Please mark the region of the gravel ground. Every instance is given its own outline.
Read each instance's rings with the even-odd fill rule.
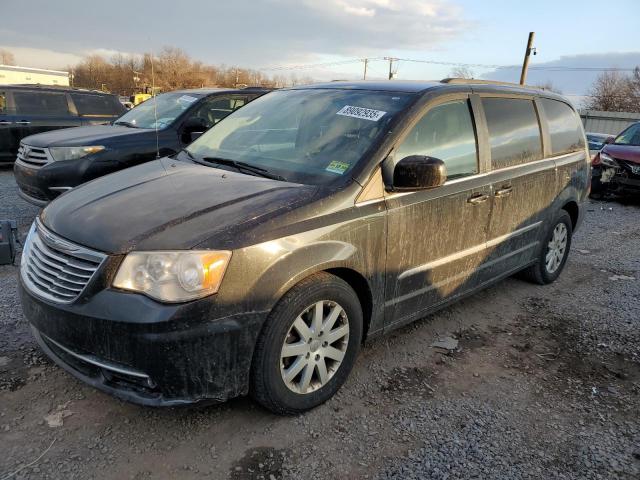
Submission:
[[[336,397],[312,412],[296,417],[275,417],[243,398],[208,408],[151,409],[123,403],[78,382],[41,356],[30,335],[16,296],[16,266],[0,266],[0,480],[11,479],[296,479],[300,478],[397,479],[640,479],[640,223],[640,202],[623,203],[616,199],[592,203],[576,236],[568,266],[555,284],[543,287],[510,278],[445,310],[364,346],[350,379]],[[0,218],[17,218],[24,234],[37,211],[17,197],[12,172],[0,171]],[[441,354],[430,344],[442,336],[454,336],[459,342],[457,350]]]

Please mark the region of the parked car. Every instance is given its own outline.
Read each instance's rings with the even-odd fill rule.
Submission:
[[[598,152],[603,148],[609,138],[613,138],[613,136],[607,134],[595,133],[586,132],[586,136],[588,144],[589,152],[592,160]]]
[[[109,125],[59,130],[29,137],[22,140],[14,168],[20,196],[27,201],[42,207],[59,195],[81,184],[106,174],[158,158],[174,154],[233,111],[267,91],[258,87],[240,90],[214,89],[181,90],[162,94],[135,107]]]
[[[640,193],[640,121],[630,126],[616,137],[610,137],[604,147],[595,156],[592,163],[592,186],[591,190],[593,194],[599,194],[607,192],[629,193],[636,194]]]
[[[0,164],[11,164],[15,161],[21,139],[27,136],[47,131],[72,127],[109,123],[124,113],[125,109],[120,103],[117,96],[101,92],[63,87],[31,85],[0,85]]]
[[[584,132],[577,113],[563,97],[547,91],[471,81],[445,82],[340,82],[292,88],[269,93],[227,117],[173,158],[163,158],[94,181],[57,198],[38,216],[26,240],[21,266],[20,294],[23,309],[43,350],[63,368],[84,381],[118,397],[145,405],[171,405],[226,399],[249,393],[261,404],[277,413],[296,413],[315,407],[335,394],[348,377],[362,342],[422,317],[519,271],[540,285],[556,281],[567,261],[573,232],[580,226],[589,184],[590,166]]]

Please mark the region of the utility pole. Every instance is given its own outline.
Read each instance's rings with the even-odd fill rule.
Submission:
[[[367,70],[368,62],[368,58],[364,58],[363,60],[364,64],[364,67],[363,80],[366,80]]]
[[[398,58],[390,57],[384,57],[384,60],[388,60],[389,62],[389,71],[388,78],[389,80],[393,79],[393,78],[395,74],[393,71],[393,62],[397,60],[398,60]]]
[[[536,54],[535,48],[532,46],[534,38],[535,32],[530,32],[529,34],[527,46],[525,53],[520,80],[520,85],[525,85],[528,67],[530,57],[531,53]]]

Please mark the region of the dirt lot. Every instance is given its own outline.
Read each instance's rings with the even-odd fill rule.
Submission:
[[[541,288],[512,278],[437,314],[365,346],[349,381],[336,397],[316,410],[292,419],[270,415],[247,399],[238,399],[219,406],[185,409],[150,409],[127,404],[85,386],[49,362],[34,345],[16,295],[17,267],[0,266],[0,478],[111,479],[186,479],[373,478],[638,479],[640,474],[640,202],[592,202],[583,227],[576,235],[568,266],[556,284]],[[23,232],[38,211],[18,198],[11,171],[0,171],[0,218],[18,218]],[[448,335],[459,339],[458,349],[445,355],[430,346],[435,340]]]

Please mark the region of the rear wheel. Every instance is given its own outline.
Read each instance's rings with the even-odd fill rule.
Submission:
[[[349,285],[339,278],[327,273],[319,273],[304,280],[292,288],[279,302],[269,316],[256,346],[252,367],[251,384],[251,394],[256,401],[268,409],[281,414],[295,414],[312,408],[324,402],[334,395],[346,379],[352,368],[359,350],[362,334],[362,311],[357,295]]]
[[[549,284],[556,280],[565,266],[570,249],[572,236],[572,223],[569,214],[564,210],[560,210],[556,215],[547,234],[543,245],[541,249],[537,263],[524,270],[523,275],[526,279],[539,284]]]

